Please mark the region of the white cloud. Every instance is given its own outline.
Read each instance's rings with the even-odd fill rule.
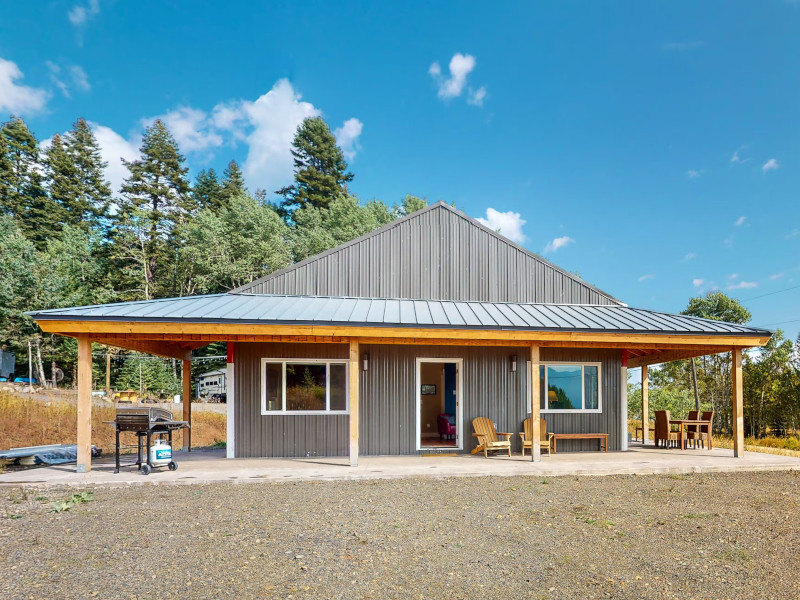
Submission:
[[[474,91],[470,91],[470,94],[468,98],[467,102],[472,105],[482,107],[487,94],[486,86],[482,86]]]
[[[15,82],[23,77],[22,72],[14,62],[0,58],[0,112],[9,113],[20,115],[37,113],[44,110],[49,95],[45,90],[22,85]]]
[[[685,262],[689,261],[697,257],[696,253],[690,252],[683,257],[682,261]]]
[[[780,166],[778,162],[775,158],[770,158],[762,167],[762,173],[766,173],[770,171],[777,170]]]
[[[543,254],[546,254],[557,251],[559,249],[575,241],[574,239],[568,236],[563,236],[554,239],[546,245],[543,251]]]
[[[73,83],[75,87],[83,91],[88,91],[92,88],[89,83],[88,76],[81,66],[76,65],[70,66],[70,74],[72,78]]]
[[[348,161],[352,161],[360,147],[358,139],[362,132],[363,128],[363,123],[356,118],[350,118],[343,123],[340,127],[335,129],[333,133],[336,139],[337,144],[342,150],[344,156]]]
[[[734,226],[738,227],[743,225],[745,222],[747,217],[745,216],[741,216],[734,222]]]
[[[640,276],[638,279],[639,282],[643,282],[654,278],[654,275],[652,274],[647,274]]]
[[[771,280],[777,280],[782,278],[785,276],[784,273],[776,273],[769,276],[770,281]]]
[[[517,213],[512,211],[500,212],[491,207],[486,209],[486,218],[477,218],[476,220],[491,229],[498,232],[509,239],[517,243],[524,243],[526,237],[522,231],[522,226],[527,222]]]
[[[789,239],[797,236],[800,235],[800,229],[795,228],[785,236],[785,239]]]
[[[749,282],[744,280],[737,283],[728,285],[727,288],[728,290],[747,289],[751,289],[757,287],[758,284],[755,282]]]
[[[60,78],[61,67],[52,61],[46,61],[45,63],[49,71],[49,75],[51,82],[59,88],[59,89],[66,98],[70,98],[69,89],[66,83]]]
[[[117,193],[123,181],[129,174],[128,170],[122,163],[122,159],[129,161],[137,160],[140,156],[138,147],[140,142],[134,137],[126,139],[110,128],[96,123],[89,122],[99,145],[102,159],[108,163],[105,173],[111,185],[112,191]]]
[[[68,18],[72,25],[77,27],[83,25],[100,12],[99,0],[89,0],[85,5],[77,4],[68,12]]]
[[[213,127],[213,123],[203,111],[187,107],[180,107],[162,115],[142,120],[143,126],[149,126],[157,119],[161,119],[175,138],[182,152],[201,152],[223,145],[223,138]]]
[[[731,164],[743,164],[749,162],[750,158],[744,158],[744,159],[740,157],[739,152],[745,148],[745,146],[742,146],[734,152],[730,160]]]
[[[690,179],[698,178],[703,172],[703,170],[691,170],[691,169],[687,171],[687,177]]]
[[[219,103],[214,108],[212,112],[211,119],[215,127],[222,130],[233,132],[234,134],[241,133],[240,129],[246,117],[243,111],[240,103]]]
[[[703,279],[701,278],[696,278],[692,280],[692,285],[697,288],[698,288],[702,286],[707,282]]]
[[[466,84],[470,74],[476,66],[476,61],[473,55],[457,53],[452,57],[448,66],[450,77],[444,77],[440,64],[436,61],[429,66],[428,73],[438,85],[438,97],[443,100],[447,100],[461,96],[466,88],[468,92],[466,101],[472,105],[482,107],[487,96],[486,86],[480,86],[476,90]]]

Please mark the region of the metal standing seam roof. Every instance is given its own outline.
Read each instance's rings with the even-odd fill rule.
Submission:
[[[771,331],[741,325],[689,316],[664,313],[624,306],[500,303],[472,301],[454,301],[229,293],[34,311],[25,313],[37,320],[120,321],[315,325],[520,330],[673,334],[738,335],[769,336]]]

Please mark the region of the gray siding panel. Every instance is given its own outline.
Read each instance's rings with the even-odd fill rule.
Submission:
[[[362,455],[407,455],[416,453],[416,358],[463,358],[464,453],[474,447],[471,420],[479,416],[488,417],[497,423],[499,431],[513,432],[512,447],[515,453],[520,451],[519,431],[529,411],[526,364],[529,356],[524,348],[390,345],[362,345],[361,353],[369,353],[369,370],[360,372],[360,450]],[[260,358],[348,358],[347,345],[324,344],[237,343],[235,353],[236,457],[267,456],[346,456],[348,451],[349,416],[343,415],[309,415],[264,416],[260,415]],[[542,361],[601,362],[603,412],[598,414],[544,414],[551,432],[609,432],[609,450],[619,450],[622,433],[620,404],[621,354],[619,350],[542,348]],[[597,441],[564,441],[559,446],[560,451],[597,450]],[[513,354],[519,359],[517,372],[510,371],[510,359]]]
[[[238,289],[252,293],[456,300],[464,301],[573,303],[592,304],[619,304],[614,299],[553,265],[490,232],[467,217],[445,206],[438,206],[400,221],[380,233],[334,249],[308,261]]]

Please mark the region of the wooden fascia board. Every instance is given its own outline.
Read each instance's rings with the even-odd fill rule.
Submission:
[[[333,337],[349,338],[354,337],[392,340],[421,338],[426,340],[443,339],[471,341],[501,340],[505,342],[536,342],[541,346],[564,346],[570,343],[594,343],[608,347],[622,347],[659,344],[674,347],[688,346],[749,347],[765,345],[770,336],[753,335],[653,334],[559,331],[544,331],[390,327],[221,323],[106,321],[93,320],[75,321],[43,319],[37,322],[45,332],[73,336],[81,334],[148,334],[168,334],[186,336],[207,335],[221,341],[233,336],[283,335]]]
[[[713,354],[727,352],[731,351],[732,346],[724,347],[715,346],[690,349],[664,350],[634,358],[628,359],[628,367],[633,368],[658,364]]]
[[[187,345],[183,343],[157,341],[142,339],[127,339],[121,340],[104,336],[96,337],[92,336],[92,341],[94,342],[163,357],[184,360],[191,356],[191,350],[195,347],[200,347],[200,345]]]

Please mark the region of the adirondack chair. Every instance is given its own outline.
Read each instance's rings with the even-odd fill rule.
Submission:
[[[672,431],[670,424],[670,412],[666,410],[661,410],[659,411],[655,411],[655,444],[657,448],[660,441],[664,442],[666,447],[669,447],[669,442],[674,441],[680,443],[681,439],[681,433],[678,431]]]
[[[488,458],[488,451],[507,450],[509,458],[511,455],[511,446],[510,439],[511,433],[496,432],[494,424],[490,419],[483,417],[478,417],[472,421],[474,431],[473,436],[478,438],[477,446],[470,452],[473,454],[483,451],[484,455]],[[506,440],[498,440],[498,436],[505,436]]]
[[[532,418],[526,418],[523,423],[523,427],[524,431],[519,434],[522,440],[522,455],[525,456],[525,448],[532,448],[533,433],[532,432]],[[545,419],[540,418],[540,439],[539,443],[541,449],[546,449],[549,455],[552,447],[552,440],[553,434],[547,432]]]

